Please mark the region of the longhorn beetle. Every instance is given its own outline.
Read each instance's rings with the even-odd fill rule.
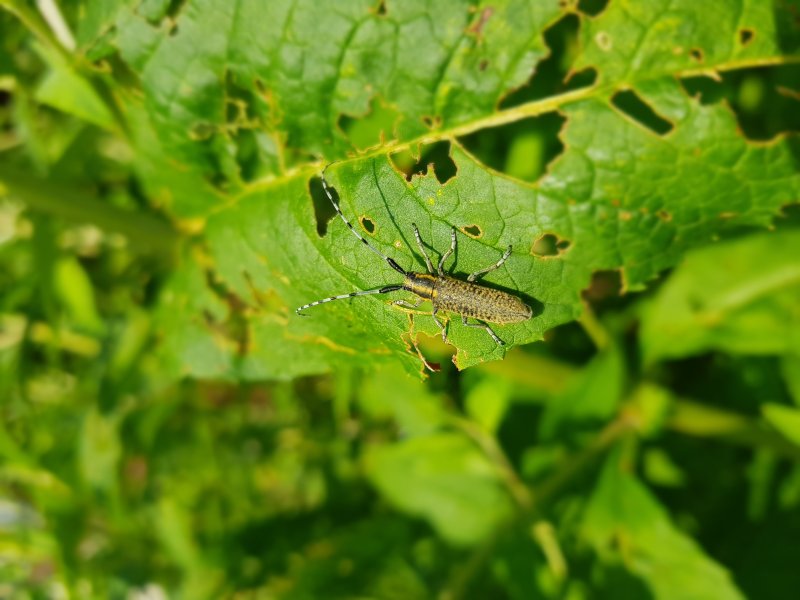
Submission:
[[[323,189],[339,216],[351,231],[367,248],[380,257],[393,269],[405,277],[403,283],[386,285],[377,288],[329,297],[296,308],[297,315],[303,316],[302,311],[323,303],[365,295],[382,294],[403,290],[408,291],[419,297],[415,305],[402,300],[395,300],[392,304],[408,308],[416,308],[426,300],[430,300],[432,304],[431,316],[441,331],[443,342],[448,343],[446,329],[437,316],[438,311],[460,314],[464,326],[485,329],[499,346],[505,345],[486,322],[500,324],[519,323],[532,317],[532,309],[518,298],[508,293],[483,286],[473,282],[479,277],[500,267],[511,254],[512,246],[508,247],[500,259],[489,267],[470,274],[465,282],[445,274],[444,263],[456,251],[456,227],[451,228],[451,246],[440,258],[437,271],[434,273],[433,265],[425,249],[417,225],[412,223],[416,243],[426,263],[427,274],[403,270],[395,260],[381,252],[358,233],[343,213],[332,195],[325,179],[326,166],[321,175]],[[479,323],[467,323],[467,317],[475,318]]]

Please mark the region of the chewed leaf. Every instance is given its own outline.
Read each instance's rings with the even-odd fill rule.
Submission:
[[[670,142],[626,122],[604,103],[588,101],[574,107],[566,133],[567,149],[547,178],[536,187],[491,172],[455,144],[452,155],[458,174],[442,185],[432,173],[407,180],[384,155],[335,164],[327,171],[330,184],[337,191],[341,209],[369,241],[407,270],[424,271],[425,267],[414,240],[412,224],[416,224],[435,259],[450,246],[450,228],[480,227],[481,237],[459,236],[458,250],[448,267],[459,278],[496,262],[510,244],[514,250],[504,265],[481,280],[488,286],[511,293],[535,308],[531,320],[494,328],[506,345],[499,347],[485,331],[462,327],[458,314],[449,316],[448,339],[458,349],[454,360],[460,368],[502,357],[507,348],[541,339],[543,332],[577,317],[581,309],[580,294],[596,269],[621,269],[629,287],[640,286],[690,248],[734,223],[762,223],[800,192],[790,152],[782,143],[752,147],[735,134],[735,125],[725,111],[686,100],[686,114]],[[314,308],[305,319],[294,316],[293,309],[309,302],[337,294],[401,283],[403,278],[369,250],[337,219],[328,223],[326,236],[318,234],[305,176],[248,195],[210,219],[207,232],[219,276],[243,298],[252,298],[253,290],[274,290],[283,305],[287,335],[292,339],[323,340],[332,358],[350,352],[364,357],[399,356],[414,366],[406,340],[410,320],[380,295],[331,303]],[[697,153],[691,143],[675,143],[690,132],[729,143],[724,152]],[[568,250],[555,256],[538,257],[533,245],[546,233],[569,243]],[[586,135],[595,135],[598,127],[618,132],[605,148],[593,147]],[[414,318],[415,331],[438,336],[438,328],[431,316],[419,315]],[[735,218],[719,218],[725,208],[740,207]],[[359,222],[356,215],[369,215],[372,233]],[[752,181],[746,189],[737,185],[740,177]],[[766,163],[773,177],[760,178]],[[674,164],[682,165],[677,179]]]
[[[176,173],[220,172],[212,193],[174,178],[185,189],[205,192],[176,194],[168,204],[175,215],[208,215],[202,235],[210,250],[209,274],[224,292],[234,294],[247,310],[230,312],[238,327],[216,326],[208,335],[237,330],[226,357],[232,376],[281,378],[331,369],[345,362],[400,361],[411,372],[422,367],[413,342],[417,335],[440,335],[427,303],[412,314],[390,304],[394,299],[415,300],[406,293],[378,294],[314,306],[303,319],[293,310],[320,298],[400,284],[402,277],[363,245],[328,208],[316,211],[309,190],[320,190],[316,178],[329,159],[339,159],[327,171],[344,213],[364,237],[405,269],[422,272],[426,266],[414,240],[412,224],[416,223],[434,263],[449,246],[451,228],[458,230],[458,249],[446,266],[458,279],[497,262],[509,245],[514,249],[504,264],[481,279],[482,284],[517,297],[533,308],[530,320],[493,327],[503,346],[482,329],[463,327],[459,314],[440,314],[459,369],[503,357],[508,348],[540,340],[548,330],[577,318],[582,310],[581,294],[597,269],[619,271],[623,290],[638,290],[692,249],[740,226],[769,225],[782,207],[800,198],[800,182],[789,143],[783,138],[755,145],[746,141],[728,109],[690,98],[675,77],[698,72],[692,48],[702,49],[704,71],[782,60],[774,34],[777,17],[754,1],[744,2],[740,20],[715,23],[699,17],[700,5],[683,0],[669,4],[672,18],[655,20],[662,1],[626,9],[627,3],[612,2],[598,17],[580,23],[583,44],[572,69],[595,68],[597,83],[566,94],[497,110],[498,101],[523,82],[546,52],[541,33],[567,10],[558,2],[529,4],[514,1],[476,8],[457,0],[430,7],[415,3],[347,3],[346,7],[291,11],[283,4],[224,3],[202,0],[176,15],[177,29],[168,39],[138,51],[122,44],[144,84],[147,111],[171,160],[190,163],[191,170],[175,169]],[[560,138],[563,150],[534,185],[501,175],[462,149],[461,136],[557,109],[565,119]],[[383,106],[394,121],[365,155],[346,158],[350,143],[340,124],[351,127],[371,108]],[[451,149],[447,177],[431,169],[409,178],[391,159],[404,152],[416,160],[421,142]],[[262,178],[247,179],[254,159],[263,161]],[[140,16],[120,23],[120,44],[126,28]],[[198,45],[210,31],[227,33]],[[737,27],[753,32],[745,45]],[[732,3],[719,0],[720,12]]]
[[[276,175],[293,155],[338,158],[353,148],[340,124],[364,117],[377,106],[385,105],[395,120],[384,129],[384,138],[404,140],[492,114],[505,94],[524,83],[539,60],[548,53],[541,33],[566,10],[558,0],[497,2],[480,8],[468,0],[386,2],[378,12],[375,0],[319,3],[311,0],[197,0],[184,5],[174,22],[154,23],[164,15],[147,13],[134,5],[88,12],[93,27],[85,27],[86,42],[105,28],[111,28],[122,56],[142,79],[146,107],[174,158],[207,172],[229,169],[231,141],[242,146],[238,131],[267,130],[266,143],[286,146],[261,152],[269,164],[263,175]],[[176,214],[187,215],[191,207],[175,206]],[[230,179],[239,179],[234,167]]]
[[[776,33],[780,19],[784,17],[776,12],[773,3],[760,0],[698,2],[694,0],[650,0],[639,2],[610,2],[607,8],[597,18],[588,20],[582,31],[582,52],[576,64],[577,70],[594,65],[600,66],[600,80],[614,83],[643,81],[687,71],[709,69],[754,57],[777,57],[781,54]],[[742,34],[746,31],[750,32],[750,36]]]

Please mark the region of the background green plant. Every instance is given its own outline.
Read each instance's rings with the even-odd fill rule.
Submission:
[[[0,595],[12,597],[358,598],[787,598],[800,586],[795,557],[800,525],[800,250],[796,132],[798,126],[797,3],[782,0],[502,2],[130,0],[64,3],[59,14],[45,3],[0,0],[0,396]],[[499,349],[484,332],[449,324],[452,346],[442,345],[431,317],[394,310],[380,296],[327,305],[300,319],[293,308],[322,296],[394,282],[393,274],[335,220],[316,176],[327,163],[343,208],[378,247],[409,269],[423,265],[408,234],[416,221],[434,255],[448,246],[450,226],[462,231],[454,272],[465,273],[495,261],[510,243],[515,253],[486,282],[524,297],[536,310],[530,322],[497,328],[508,347]],[[424,381],[415,344],[442,371]]]

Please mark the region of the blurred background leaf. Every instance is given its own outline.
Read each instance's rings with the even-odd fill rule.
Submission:
[[[157,0],[58,3],[0,0],[0,598],[382,598],[788,598],[800,587],[795,541],[800,537],[800,354],[798,342],[798,47],[796,8],[792,2],[659,0],[360,2]],[[512,244],[509,262],[484,280],[523,298],[535,309],[532,320],[496,328],[506,347],[450,318],[446,346],[429,314],[395,310],[379,296],[326,305],[300,320],[293,309],[316,298],[396,281],[336,218],[317,175],[331,161],[328,178],[353,225],[405,268],[423,268],[409,228],[415,221],[434,260],[448,246],[451,226],[458,229],[459,250],[449,264],[458,277],[492,263]],[[424,361],[439,371],[423,380]]]

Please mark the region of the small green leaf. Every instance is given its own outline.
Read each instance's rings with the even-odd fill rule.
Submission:
[[[782,358],[781,365],[782,374],[791,395],[796,405],[800,407],[800,354],[787,354]]]
[[[409,377],[400,365],[389,365],[377,370],[364,380],[358,392],[358,401],[362,411],[374,419],[392,417],[404,435],[414,436],[428,434],[438,429],[446,422],[447,414],[443,406],[443,398],[433,392],[418,378]]]
[[[767,403],[762,406],[762,411],[764,418],[788,440],[799,446],[800,446],[800,410],[786,406],[772,403]]]
[[[78,328],[94,334],[102,334],[105,329],[105,325],[96,307],[94,291],[92,284],[84,268],[74,256],[63,256],[56,261],[53,268],[53,288],[64,307],[73,325]]]
[[[50,71],[41,82],[35,91],[35,99],[40,102],[51,106],[66,113],[109,130],[115,129],[115,123],[112,114],[89,82],[56,54],[42,50],[43,57],[47,60],[50,67]]]
[[[103,415],[96,408],[86,412],[80,437],[79,456],[79,469],[84,481],[95,489],[110,492],[117,488],[119,462],[122,454],[122,444],[120,440],[119,425],[119,417],[112,415]]]
[[[485,378],[473,386],[466,395],[465,406],[467,412],[473,420],[480,424],[487,432],[495,434],[502,422],[510,406],[513,389],[513,384],[506,379]]]
[[[441,433],[422,437],[415,437],[390,446],[372,447],[365,456],[367,476],[383,495],[400,510],[427,519],[442,536],[454,544],[463,545],[475,544],[484,539],[511,515],[511,500],[501,485],[498,475],[488,460],[469,439],[455,433]]]
[[[597,485],[586,508],[583,523],[583,535],[594,547],[604,563],[610,566],[621,560],[627,570],[636,575],[647,585],[655,600],[694,600],[700,598],[713,598],[723,600],[739,600],[744,598],[732,581],[728,572],[703,552],[696,542],[675,527],[662,507],[648,489],[644,486],[620,464],[620,455],[616,451],[606,462]]]
[[[643,457],[643,469],[647,479],[655,485],[671,487],[683,487],[686,483],[686,475],[682,469],[673,461],[667,452],[659,448],[653,448],[646,451]]]
[[[614,413],[621,399],[624,383],[625,369],[621,354],[617,348],[612,346],[599,354],[585,367],[564,392],[553,398],[547,404],[540,425],[539,433],[545,441],[554,439],[563,433],[563,429],[604,422]]]

